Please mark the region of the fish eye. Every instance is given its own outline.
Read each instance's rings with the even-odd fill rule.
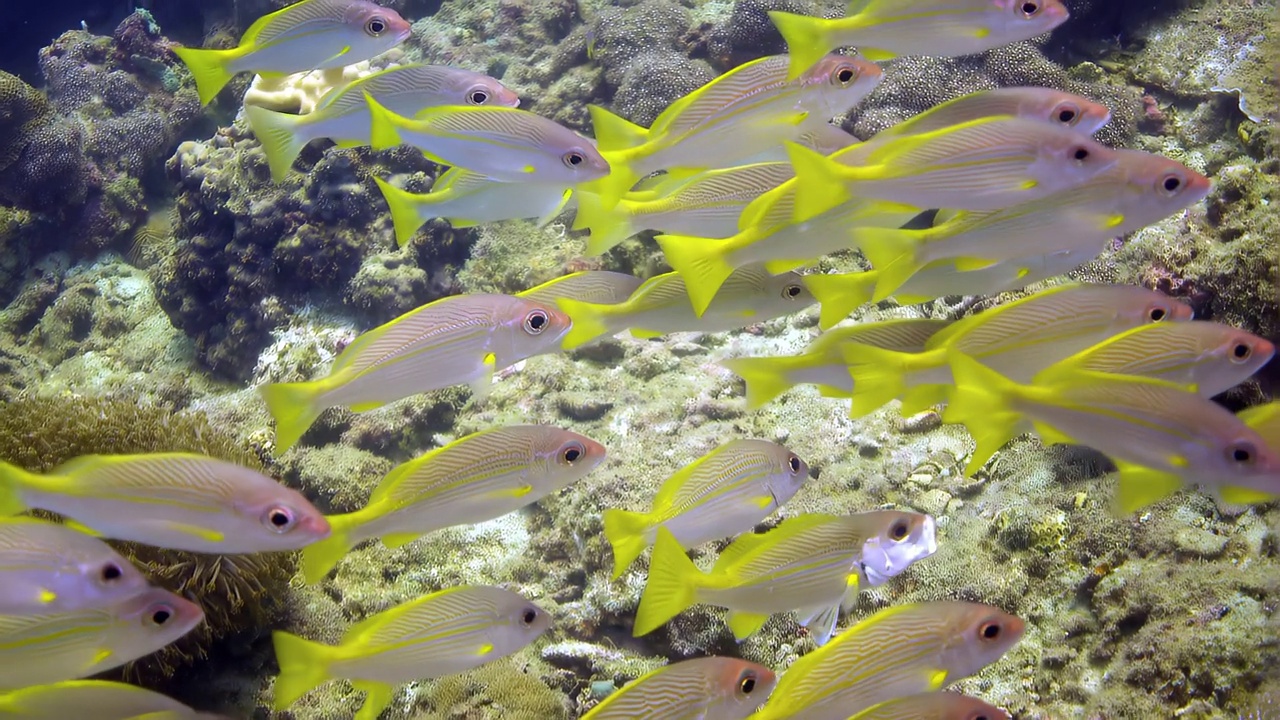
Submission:
[[[743,695],[749,695],[753,693],[756,688],[757,682],[753,674],[749,673],[745,673],[739,680],[739,688]]]
[[[1175,174],[1168,174],[1161,179],[1159,186],[1166,196],[1171,196],[1175,194],[1182,188],[1183,184],[1182,178]]]
[[[562,160],[567,167],[573,168],[583,164],[587,160],[583,153],[576,151],[571,151],[566,153],[562,156]]]
[[[1060,105],[1056,117],[1058,122],[1065,125],[1074,125],[1080,116],[1079,110],[1073,104],[1067,103]]]
[[[536,609],[529,607],[523,610],[521,617],[521,621],[524,625],[529,626],[533,625],[536,621],[538,617],[538,613]]]
[[[1002,631],[1000,625],[995,622],[985,622],[979,628],[979,635],[982,639],[990,641],[998,639],[1001,635]]]
[[[900,541],[906,538],[910,532],[906,522],[900,520],[893,525],[890,529],[890,537],[896,541]]]
[[[1237,343],[1232,347],[1231,356],[1233,362],[1242,362],[1249,359],[1252,353],[1252,349],[1247,343]]]
[[[788,466],[793,474],[800,472],[802,463],[800,459],[794,455],[790,455],[788,462]]]
[[[385,18],[378,16],[374,16],[367,21],[365,27],[367,33],[375,37],[381,36],[387,30],[388,24]]]
[[[1256,457],[1256,455],[1253,445],[1247,442],[1239,442],[1228,447],[1226,453],[1227,457],[1231,462],[1242,465],[1252,465]]]
[[[971,720],[990,720],[985,714],[978,714],[969,719]]]
[[[1076,162],[1083,162],[1088,160],[1091,154],[1087,148],[1082,147],[1078,147],[1073,151],[1072,156]]]
[[[1159,306],[1148,309],[1148,318],[1153,322],[1159,322],[1163,320],[1167,317],[1168,313],[1166,309]]]
[[[549,317],[546,311],[540,309],[531,311],[524,319],[524,328],[526,332],[532,335],[539,335],[546,329],[549,323]]]
[[[1033,18],[1040,13],[1042,7],[1041,3],[1031,0],[1026,0],[1020,4],[1020,10],[1025,18],[1029,19]]]
[[[468,94],[468,100],[471,104],[478,105],[482,105],[488,102],[490,98],[488,92],[483,89],[475,89]]]
[[[161,603],[149,608],[147,615],[147,620],[153,625],[157,627],[163,627],[176,615],[176,611],[168,603]]]
[[[575,442],[568,443],[561,451],[561,457],[567,463],[572,464],[578,461],[586,452],[580,443]]]
[[[835,83],[842,86],[846,86],[856,80],[858,76],[856,69],[850,65],[842,65],[833,72],[831,76]]]
[[[293,512],[288,508],[278,506],[269,509],[263,516],[262,521],[264,526],[277,533],[284,533],[290,530],[294,526],[296,518]]]
[[[782,296],[786,299],[794,299],[800,296],[802,289],[799,285],[794,284],[785,286],[782,292]]]
[[[123,570],[117,563],[108,563],[101,568],[100,578],[105,582],[111,582],[123,578]]]

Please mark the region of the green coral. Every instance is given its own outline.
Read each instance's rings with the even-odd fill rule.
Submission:
[[[22,398],[0,405],[0,459],[34,471],[47,472],[66,460],[82,455],[103,453],[196,452],[262,470],[261,460],[199,414],[176,413],[161,407],[141,405],[130,399],[90,398],[67,395],[50,398]],[[175,670],[209,654],[219,642],[234,635],[266,626],[274,616],[277,600],[285,596],[295,569],[295,556],[288,554],[217,556],[190,553],[129,543],[112,543],[156,583],[178,594],[196,598],[205,612],[205,622],[176,643],[127,667],[125,676],[159,686],[172,677]]]

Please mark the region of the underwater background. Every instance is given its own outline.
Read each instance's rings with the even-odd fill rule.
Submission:
[[[734,357],[795,354],[818,334],[818,306],[734,331],[637,338],[625,333],[567,353],[538,355],[504,372],[483,400],[464,386],[421,394],[369,412],[328,409],[295,447],[278,456],[260,385],[316,379],[357,335],[426,303],[458,293],[515,293],[573,271],[606,269],[647,277],[670,270],[649,231],[593,258],[568,213],[544,226],[520,219],[461,228],[433,219],[400,248],[375,177],[424,193],[443,168],[407,146],[382,151],[311,143],[279,184],[241,113],[245,101],[289,113],[311,108],[333,85],[395,62],[421,61],[483,71],[521,95],[521,107],[589,135],[593,102],[646,127],[670,104],[739,64],[786,50],[768,11],[840,16],[841,4],[792,0],[594,2],[562,0],[389,0],[413,30],[400,47],[333,77],[259,83],[242,73],[206,107],[172,45],[231,47],[255,19],[289,4],[273,0],[11,3],[0,53],[0,459],[40,472],[87,453],[199,452],[264,470],[330,514],[356,511],[392,467],[477,430],[539,422],[578,432],[608,447],[608,460],[567,489],[492,522],[445,529],[398,549],[365,542],[316,585],[302,582],[294,553],[212,556],[132,546],[129,555],[155,582],[201,602],[207,621],[188,637],[114,675],[231,717],[352,718],[362,700],[347,682],[328,683],[283,712],[271,712],[272,629],[334,643],[352,623],[429,592],[464,584],[501,585],[537,602],[555,621],[531,647],[469,673],[400,686],[384,718],[576,718],[618,687],[669,661],[706,655],[738,656],[780,671],[815,645],[790,614],[775,615],[760,632],[738,644],[716,608],[699,604],[641,639],[630,632],[646,576],[642,561],[616,581],[601,511],[643,508],[667,476],[730,439],[759,438],[784,444],[807,462],[809,478],[781,515],[897,508],[936,517],[939,549],[892,581],[861,593],[841,628],[890,605],[945,599],[990,603],[1027,621],[1025,637],[999,661],[953,687],[1025,718],[1280,718],[1280,502],[1230,507],[1188,490],[1127,516],[1110,511],[1111,464],[1092,450],[1020,437],[973,477],[963,472],[973,441],[933,410],[901,418],[895,404],[850,420],[847,403],[801,385],[756,411],[745,407],[743,381],[717,362]],[[1038,38],[959,58],[910,57],[885,61],[883,82],[841,122],[863,139],[941,103],[978,90],[1031,84],[1067,90],[1100,102],[1113,112],[1098,141],[1164,155],[1214,179],[1207,200],[1115,242],[1103,256],[1070,273],[1072,280],[1142,285],[1189,302],[1199,319],[1218,320],[1280,343],[1280,41],[1275,3],[1261,0],[1066,0],[1071,20]],[[1018,295],[862,305],[853,320],[963,316]],[[1218,399],[1233,411],[1274,398],[1280,374],[1276,361]],[[865,269],[855,251],[824,257],[811,273]]]

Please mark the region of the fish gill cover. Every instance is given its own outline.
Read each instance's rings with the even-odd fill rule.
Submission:
[[[220,717],[505,719],[755,717],[1273,718],[1280,689],[1280,373],[1272,357],[1280,337],[1280,187],[1276,3],[1223,0],[907,0],[570,3],[558,0],[218,0],[200,3],[26,3],[7,10],[21,32],[0,51],[0,543],[0,717]],[[66,523],[58,533],[19,514]],[[79,679],[117,665],[105,683]]]

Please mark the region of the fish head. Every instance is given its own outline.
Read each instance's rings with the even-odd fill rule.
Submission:
[[[802,87],[813,90],[816,95],[805,93],[806,97],[802,104],[808,108],[813,96],[814,112],[810,114],[825,123],[830,117],[843,113],[856,105],[876,88],[883,78],[883,70],[876,64],[856,55],[829,54],[804,73],[797,81]]]
[[[113,626],[106,644],[117,654],[135,657],[152,652],[170,644],[184,636],[203,621],[204,613],[199,605],[160,588],[152,588],[137,595],[114,609],[116,622]]]
[[[564,485],[574,482],[588,474],[606,458],[607,452],[603,445],[580,434],[558,428],[554,428],[538,451],[546,460],[548,466],[556,477]]]
[[[411,33],[410,24],[394,10],[366,0],[357,0],[349,5],[345,11],[343,21],[354,40],[365,47],[389,49],[407,40]]]
[[[552,626],[553,618],[549,613],[534,603],[512,593],[514,602],[506,603],[496,629],[505,643],[494,642],[495,646],[504,645],[513,649],[522,648],[532,643]]]
[[[560,162],[568,176],[568,182],[573,183],[589,182],[607,176],[611,170],[608,162],[597,148],[595,141],[568,130],[572,138],[558,146]]]
[[[1106,181],[1114,213],[1111,222],[1117,235],[1157,222],[1204,199],[1213,186],[1210,179],[1178,162],[1162,156],[1138,151],[1116,150],[1118,162],[1101,180]]]
[[[455,73],[451,73],[449,80],[441,89],[442,93],[453,99],[456,105],[517,107],[520,102],[519,95],[496,79],[480,73],[454,68]]]
[[[1019,116],[1072,129],[1091,136],[1108,123],[1111,117],[1111,111],[1106,106],[1081,96],[1052,88],[1024,87],[1007,89],[1002,92],[1016,93],[1021,100],[1017,111]]]
[[[793,497],[807,479],[809,475],[809,467],[806,462],[793,452],[784,446],[768,443],[774,447],[768,449],[773,458],[774,466],[774,472],[770,474],[766,482],[776,505],[780,506]]]
[[[555,302],[543,302],[530,299],[515,298],[515,302],[501,324],[510,338],[511,356],[502,360],[513,362],[539,354],[558,350],[562,339],[572,327],[572,319],[558,307]]]
[[[1228,485],[1231,478],[1264,478],[1267,494],[1280,495],[1280,449],[1268,443],[1260,434],[1242,423],[1229,424],[1217,438],[1217,459],[1220,469],[1214,475]],[[1257,485],[1257,483],[1244,481],[1241,486]]]
[[[734,658],[708,658],[697,662],[705,663],[711,666],[712,677],[710,679],[714,695],[721,697],[724,707],[735,707],[741,709],[743,713],[733,717],[744,717],[752,710],[763,704],[777,683],[777,675],[767,667],[756,663]]]
[[[1033,127],[1021,127],[1014,137],[1016,142],[1030,142],[1036,149],[1037,157],[1030,169],[1038,190],[1046,194],[1077,187],[1107,172],[1119,163],[1120,155],[1118,150],[1110,148],[1075,130],[1053,124],[1030,123]]]
[[[978,603],[956,602],[940,602],[935,605],[937,612],[944,614],[945,626],[941,665],[948,669],[947,683],[974,674],[1000,658],[1020,640],[1025,631],[1025,622],[1019,618],[994,607]]]
[[[877,514],[880,529],[864,544],[863,563],[867,579],[873,584],[881,584],[889,578],[900,574],[913,563],[936,552],[937,548],[935,520],[927,514],[899,511],[883,511]]]
[[[327,538],[332,530],[325,516],[298,492],[273,481],[237,499],[234,510],[244,522],[235,531],[238,541],[245,542],[251,534],[255,545],[260,544],[260,551],[273,551],[298,549]]]
[[[1203,323],[1190,323],[1183,327],[1200,331],[1196,339],[1201,345],[1199,349],[1203,355],[1212,360],[1206,367],[1231,367],[1233,376],[1251,375],[1269,362],[1275,353],[1275,345],[1266,339],[1232,326],[1205,322]]]
[[[988,29],[1002,35],[1016,35],[1020,37],[1032,37],[1051,30],[1065,22],[1069,17],[1069,12],[1062,0],[995,0],[992,4],[997,13],[992,19],[992,27]]]
[[[758,292],[764,302],[754,301],[753,306],[762,320],[798,312],[817,302],[808,287],[804,282],[800,273],[793,271],[787,271],[777,275],[771,275],[762,271],[758,279]]]
[[[103,544],[105,549],[103,553],[77,559],[72,569],[73,577],[83,578],[84,584],[79,586],[79,590],[85,594],[84,600],[88,601],[92,598],[102,601],[119,601],[135,596],[149,587],[148,581],[136,567]]]

